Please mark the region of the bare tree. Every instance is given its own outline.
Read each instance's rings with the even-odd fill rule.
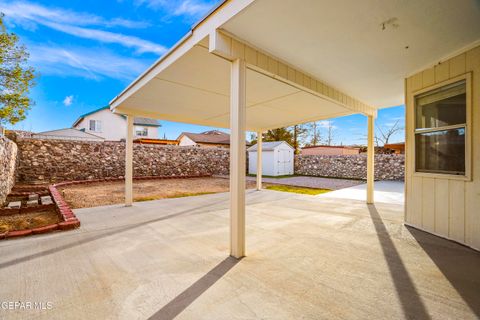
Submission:
[[[334,128],[332,121],[328,121],[327,125],[326,126],[327,132],[326,141],[326,145],[331,146],[333,142],[334,138]]]
[[[314,146],[321,144],[322,140],[320,128],[321,130],[321,126],[320,125],[316,120],[308,125],[308,128],[310,132],[309,134],[310,136],[309,145]]]
[[[375,139],[378,147],[379,143],[383,143],[383,145],[388,144],[391,137],[396,133],[400,131],[404,130],[404,128],[400,126],[400,120],[397,120],[392,126],[385,128],[385,126],[382,130],[382,127],[378,125],[377,128],[378,126],[379,135],[375,135]]]

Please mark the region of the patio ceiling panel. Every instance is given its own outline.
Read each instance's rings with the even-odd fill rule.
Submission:
[[[415,1],[393,0],[364,0],[360,1],[342,0],[333,1],[327,0],[257,0],[219,27],[226,33],[235,38],[247,41],[249,45],[274,56],[344,92],[372,106],[385,107],[403,104],[404,100],[404,78],[433,65],[467,47],[475,45],[480,39],[480,2],[476,0],[429,0]]]
[[[216,55],[210,53],[205,45],[205,41],[201,41],[179,58],[174,63],[154,77],[116,107],[116,112],[139,115],[154,118],[227,128],[230,124],[229,111],[230,103],[229,99],[230,89],[230,62]],[[266,130],[313,120],[323,119],[338,115],[351,114],[351,110],[317,93],[307,92],[301,88],[264,74],[257,70],[247,69],[246,79],[247,85],[247,130],[254,131]]]

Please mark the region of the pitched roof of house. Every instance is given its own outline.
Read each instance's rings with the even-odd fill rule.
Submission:
[[[278,146],[282,144],[286,144],[287,145],[291,148],[293,149],[294,148],[284,141],[273,141],[271,142],[262,142],[262,151],[271,151],[275,149]],[[254,145],[247,149],[247,151],[256,151],[257,149],[257,144]]]
[[[101,141],[105,140],[104,138],[84,131],[73,128],[65,128],[63,129],[59,129],[41,132],[33,134],[33,137],[40,138],[44,138],[48,137],[57,139],[67,139],[72,140],[70,139],[87,140],[101,140]]]
[[[210,130],[212,131],[201,132],[203,133],[198,133],[182,132],[178,138],[179,141],[182,136],[186,136],[196,143],[217,144],[224,144],[229,145],[230,143],[230,135],[227,133],[217,130]]]
[[[134,119],[134,125],[139,125],[148,126],[159,127],[161,126],[158,120],[148,118],[136,117]],[[79,118],[74,122],[72,126],[76,126],[79,123],[86,117],[90,115],[110,108],[109,106],[105,106],[100,108],[99,108],[86,113],[79,116]],[[126,117],[123,115],[115,114],[124,118]]]

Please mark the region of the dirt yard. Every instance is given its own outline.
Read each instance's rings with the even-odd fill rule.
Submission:
[[[51,211],[36,212],[20,214],[4,216],[0,216],[0,233],[7,231],[12,231],[30,229],[41,227],[61,222],[61,220],[57,213],[53,210],[49,210]]]
[[[190,178],[188,179],[176,179],[154,180],[134,181],[133,191],[134,195],[134,201],[145,201],[169,198],[192,196],[212,193],[227,192],[229,189],[229,180],[221,178]],[[58,189],[62,192],[64,198],[72,209],[124,203],[124,183],[121,181],[114,182],[107,182],[67,186]],[[247,181],[247,188],[255,188],[255,182],[253,181]]]

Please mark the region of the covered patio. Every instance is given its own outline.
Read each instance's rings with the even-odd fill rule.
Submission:
[[[258,191],[250,190],[246,197],[248,256],[239,260],[229,257],[229,198],[227,193],[137,203],[132,208],[120,205],[74,210],[82,222],[82,228],[71,232],[32,237],[0,243],[0,295],[12,301],[50,301],[54,305],[51,310],[33,310],[1,311],[2,317],[10,319],[86,319],[254,319],[348,319],[371,318],[394,319],[477,319],[480,315],[480,256],[473,250],[403,225],[403,206],[381,202],[368,206],[364,201],[292,194],[266,190]]]
[[[110,102],[113,112],[127,115],[126,180],[125,205],[132,205],[132,149],[133,117],[138,116],[225,128],[231,130],[230,158],[230,255],[239,259],[247,254],[245,224],[245,136],[247,131],[256,131],[260,143],[263,131],[306,122],[359,113],[366,116],[368,151],[366,203],[374,204],[374,121],[378,109],[405,103],[405,78],[477,44],[479,31],[478,20],[480,15],[474,0],[458,3],[430,0],[406,4],[395,1],[361,1],[305,1],[300,5],[294,0],[227,0],[222,2],[203,19],[166,54]],[[257,166],[257,189],[261,190],[261,166]],[[257,163],[262,163],[259,149]]]

